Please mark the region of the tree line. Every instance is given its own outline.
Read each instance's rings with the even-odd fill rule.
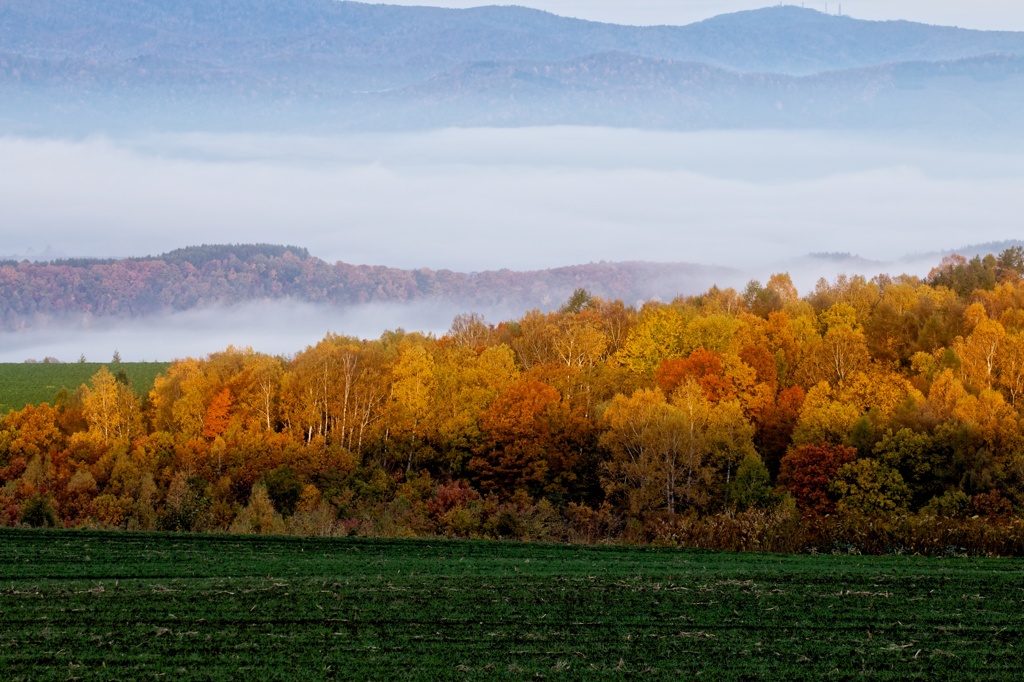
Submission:
[[[579,290],[559,309],[492,325],[476,314],[459,315],[441,338],[396,330],[370,341],[332,334],[288,359],[237,348],[174,362],[142,400],[121,377],[104,368],[76,392],[62,391],[53,402],[9,413],[0,420],[0,523],[195,531],[517,538],[539,540],[650,542],[765,550],[850,549],[888,551],[1023,553],[1024,526],[1017,517],[1024,500],[1024,255],[1016,248],[982,259],[947,258],[928,276],[839,277],[800,297],[787,274],[741,290],[713,288],[700,295],[635,307]]]

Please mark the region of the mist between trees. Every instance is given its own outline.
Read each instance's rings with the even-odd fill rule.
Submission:
[[[925,278],[841,276],[801,298],[785,273],[738,290],[713,288],[700,295],[635,308],[579,290],[554,313],[534,312],[494,326],[475,313],[459,315],[442,337],[393,330],[371,341],[332,334],[289,359],[231,347],[203,358],[175,361],[141,400],[123,376],[104,368],[76,392],[62,391],[52,404],[31,405],[0,420],[0,519],[7,525],[338,535],[490,537],[542,541],[659,543],[752,550],[1023,554],[1024,525],[1017,515],[1024,501],[1024,251],[1018,247],[983,258],[948,257]]]

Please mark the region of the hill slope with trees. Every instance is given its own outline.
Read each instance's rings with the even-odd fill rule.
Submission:
[[[582,286],[601,296],[634,302],[660,296],[667,299],[682,291],[699,291],[732,272],[726,269],[692,264],[624,263],[596,263],[530,272],[505,270],[470,273],[426,269],[414,270],[324,262],[301,248],[270,245],[207,245],[176,250],[158,257],[109,260],[73,259],[41,263],[8,261],[0,264],[0,329],[21,329],[51,321],[78,321],[84,318],[122,317],[133,318],[213,306],[228,306],[257,301],[286,299],[333,306],[437,300],[451,301],[468,309],[476,307],[504,307],[521,310],[537,307],[549,309]]]

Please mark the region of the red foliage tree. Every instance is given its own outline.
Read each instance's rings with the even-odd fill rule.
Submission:
[[[457,508],[464,508],[471,503],[481,499],[480,495],[474,490],[469,485],[465,480],[460,479],[439,485],[435,491],[434,496],[426,502],[426,508],[431,517],[438,519],[451,510]]]
[[[806,445],[795,448],[782,458],[779,481],[794,497],[799,507],[808,514],[823,515],[834,511],[836,501],[829,491],[829,484],[842,466],[855,460],[857,451],[852,447],[823,443],[814,445]]]
[[[773,475],[778,475],[780,461],[786,453],[805,398],[805,390],[799,386],[794,386],[779,392],[775,402],[758,411],[754,418],[756,428],[755,445],[760,453],[765,464]]]

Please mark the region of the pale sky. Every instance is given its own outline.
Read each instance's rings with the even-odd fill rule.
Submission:
[[[763,0],[517,0],[513,2],[478,0],[391,0],[386,4],[405,5],[427,5],[462,8],[491,4],[511,4],[531,7],[562,15],[597,21],[643,25],[656,24],[687,24],[721,14],[780,4]],[[902,19],[926,23],[989,30],[1024,30],[1024,0],[846,0],[842,2],[817,0],[802,2],[785,2],[835,14],[841,10],[844,15],[871,20],[895,20]]]

